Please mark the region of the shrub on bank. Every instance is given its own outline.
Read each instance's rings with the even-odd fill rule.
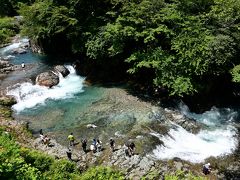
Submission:
[[[7,17],[3,17],[5,18],[0,18],[0,45],[2,45],[9,42],[11,37],[13,37],[17,32],[19,28],[18,28],[16,24],[16,20],[13,18]]]
[[[190,173],[186,173],[183,171],[177,171],[177,172],[173,174],[169,174],[165,175],[164,179],[167,180],[187,180],[185,179],[190,180],[207,180],[207,178],[205,177],[200,176],[196,176]]]
[[[115,171],[112,169],[108,167],[96,167],[92,168],[88,170],[81,176],[80,180],[90,180],[94,179],[101,180],[105,180],[107,179],[112,180],[116,179],[119,180],[123,180],[125,179],[124,175],[120,172]]]

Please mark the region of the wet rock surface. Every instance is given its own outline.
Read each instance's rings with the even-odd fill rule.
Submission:
[[[36,84],[43,86],[50,87],[57,85],[59,83],[59,79],[58,75],[54,74],[53,72],[49,71],[50,72],[46,72],[39,74],[36,78]]]
[[[65,66],[61,65],[58,65],[54,67],[54,71],[61,73],[63,77],[66,77],[70,72]]]
[[[14,70],[14,65],[10,63],[8,62],[10,61],[4,60],[0,60],[0,73],[8,73]]]

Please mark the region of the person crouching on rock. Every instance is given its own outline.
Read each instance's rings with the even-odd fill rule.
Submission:
[[[48,137],[46,136],[48,135],[45,135],[43,141],[43,143],[47,146],[49,146],[50,142],[50,138]]]
[[[208,164],[203,165],[203,169],[202,170],[205,175],[210,174],[211,170],[210,165],[210,163],[206,163]]]

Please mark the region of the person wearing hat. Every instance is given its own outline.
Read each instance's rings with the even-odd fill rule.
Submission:
[[[211,170],[210,165],[210,163],[206,163],[208,164],[203,165],[203,170],[202,170],[205,175],[210,174]]]

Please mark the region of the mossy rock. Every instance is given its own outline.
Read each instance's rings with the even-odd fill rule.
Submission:
[[[12,110],[10,108],[4,107],[0,107],[0,116],[6,118],[10,118],[12,114]]]
[[[1,96],[0,99],[0,105],[9,106],[11,106],[17,103],[16,99],[14,97],[10,96]]]

